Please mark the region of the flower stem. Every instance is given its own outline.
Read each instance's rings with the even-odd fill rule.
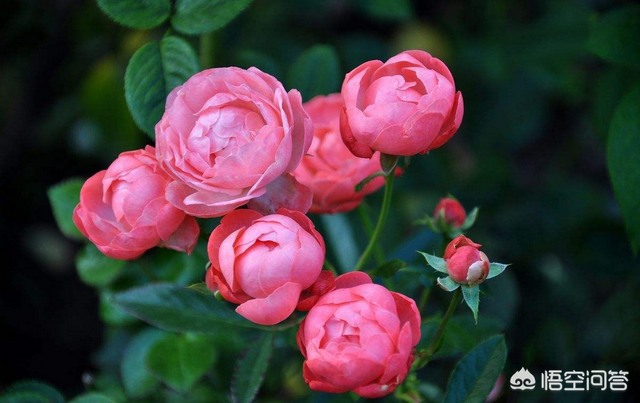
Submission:
[[[363,224],[363,226],[368,237],[372,237],[374,229],[373,223],[370,217],[370,209],[366,202],[364,199],[357,209],[358,214]],[[380,244],[376,244],[374,255],[376,262],[380,265],[385,262],[385,256]]]
[[[385,177],[385,187],[382,205],[378,221],[371,237],[369,243],[357,262],[354,270],[357,271],[362,270],[376,247],[386,221],[391,205],[391,199],[393,188],[393,183],[396,175],[392,172]]]
[[[461,290],[459,287],[454,293],[448,308],[443,319],[442,320],[431,342],[427,348],[419,353],[413,365],[414,369],[419,369],[425,366],[438,349],[447,324],[451,318],[461,300]]]
[[[200,37],[200,63],[202,69],[207,69],[213,67],[214,61],[214,52],[215,38],[213,32],[209,32],[207,33],[203,33]]]

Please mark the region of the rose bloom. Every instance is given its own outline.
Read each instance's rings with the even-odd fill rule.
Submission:
[[[453,76],[443,62],[420,50],[404,51],[384,63],[378,60],[366,62],[347,74],[343,83],[341,92],[344,99],[344,107],[341,117],[341,131],[344,142],[355,156],[370,158],[375,150],[392,155],[409,156],[425,152],[442,146],[454,135],[461,123],[464,110],[461,92],[456,92]]]
[[[222,215],[261,196],[267,197],[266,208],[275,211],[274,204],[307,211],[310,203],[310,193],[299,189],[287,174],[295,169],[311,144],[313,129],[311,121],[302,106],[300,93],[296,90],[286,91],[277,79],[255,68],[246,70],[234,67],[205,70],[191,77],[185,84],[174,89],[167,98],[165,113],[155,129],[157,146],[156,155],[163,167],[174,180],[167,188],[167,198],[173,205],[190,214],[199,217],[214,217]]]
[[[362,272],[351,272],[338,277],[335,282],[335,289],[320,298],[301,324],[297,336],[297,341],[304,358],[303,375],[312,390],[335,393],[354,392],[362,397],[377,398],[392,393],[404,380],[413,362],[414,350],[420,339],[420,315],[415,303],[412,299],[373,283],[368,275]]]
[[[449,243],[446,248],[443,258],[445,259],[448,273],[451,278],[458,283],[465,284],[472,286],[482,283],[487,277],[489,273],[490,265],[487,255],[480,251],[481,244],[477,244],[462,234]]]
[[[208,254],[212,265],[206,275],[206,282],[209,289],[219,292],[225,300],[239,305],[235,311],[252,322],[264,325],[271,325],[281,322],[291,315],[301,299],[306,300],[311,296],[307,294],[301,296],[302,292],[312,286],[321,273],[325,255],[325,246],[322,237],[315,229],[311,221],[302,213],[281,209],[277,213],[265,216],[253,210],[240,209],[230,213],[223,218],[211,235],[208,245]]]
[[[360,192],[355,192],[355,186],[371,174],[381,171],[380,154],[375,152],[370,160],[354,156],[344,144],[340,134],[340,115],[343,105],[341,94],[332,94],[328,96],[318,96],[303,105],[314,123],[314,137],[309,151],[293,174],[299,182],[310,188],[313,193],[313,202],[309,211],[320,214],[344,212],[352,210],[358,206],[366,195],[375,191],[384,185],[384,180],[381,176],[369,182]]]
[[[73,219],[80,232],[92,242],[103,254],[116,259],[135,259],[151,248],[159,246],[190,253],[196,245],[199,234],[199,228],[195,219],[169,204],[165,198],[165,189],[171,179],[157,164],[154,147],[148,146],[144,149],[122,153],[107,169],[99,172],[88,179],[81,189],[80,202],[74,210]]]
[[[448,198],[441,198],[434,211],[434,220],[437,220],[441,213],[442,214],[445,222],[455,228],[458,228],[463,225],[466,219],[466,212],[463,206],[455,199],[447,197]]]

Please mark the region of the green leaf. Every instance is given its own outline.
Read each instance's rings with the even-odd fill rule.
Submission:
[[[209,288],[207,286],[205,282],[199,282],[188,286],[188,289],[191,289],[200,292],[200,293],[208,296],[212,296],[213,294]]]
[[[478,286],[472,286],[462,285],[462,291],[464,299],[467,304],[473,313],[474,319],[477,325],[479,303],[479,295],[480,291]]]
[[[169,17],[171,10],[171,0],[97,0],[100,9],[111,18],[118,23],[131,28],[142,29],[147,29],[155,27],[159,25]]]
[[[148,353],[146,362],[149,369],[172,388],[184,392],[188,391],[207,371],[214,363],[216,356],[215,347],[210,336],[199,334],[166,334],[151,347]]]
[[[609,134],[607,157],[608,166],[616,199],[620,207],[632,248],[636,255],[640,247],[640,84],[637,84],[618,106],[614,115]]]
[[[257,325],[245,319],[239,315],[225,303],[218,301],[212,296],[204,295],[198,291],[174,285],[164,284],[155,284],[133,289],[116,295],[112,298],[116,306],[120,307],[134,316],[161,329],[177,332],[190,332],[219,333],[227,331],[229,326],[237,326],[270,330],[278,330],[276,326],[266,327]]]
[[[380,276],[386,278],[391,278],[400,270],[407,267],[407,263],[399,259],[394,259],[387,262],[370,271],[369,274],[373,277]]]
[[[416,251],[420,254],[425,258],[429,266],[430,266],[436,270],[443,273],[448,273],[446,266],[446,261],[442,258],[422,252],[420,251]]]
[[[640,27],[640,5],[634,4],[629,5],[618,8],[594,20],[591,26],[587,46],[592,52],[606,60],[615,63],[628,66],[640,67]]]
[[[37,381],[21,381],[11,385],[3,392],[3,396],[0,398],[0,402],[31,402],[35,403],[39,402],[50,403],[64,403],[65,400],[61,393],[51,386],[45,383]]]
[[[99,315],[102,321],[111,326],[119,327],[124,326],[128,326],[138,322],[137,318],[124,311],[119,307],[113,304],[112,299],[113,294],[109,291],[103,290],[100,293]]]
[[[175,6],[175,13],[171,20],[173,27],[180,32],[187,34],[199,34],[216,30],[223,27],[230,22],[246,8],[253,0],[177,0]]]
[[[474,224],[477,218],[479,212],[479,208],[475,207],[467,216],[466,220],[460,228],[463,231],[468,229],[472,227]]]
[[[234,403],[249,403],[253,401],[261,385],[268,367],[273,348],[273,333],[264,333],[257,342],[250,347],[244,356],[238,361],[236,366],[232,389]]]
[[[447,276],[447,277],[438,278],[437,283],[440,287],[446,291],[451,292],[456,290],[460,285],[451,278],[451,277]]]
[[[339,61],[337,53],[333,47],[326,45],[315,45],[302,53],[294,62],[291,66],[289,71],[287,83],[289,88],[296,89],[301,92],[304,102],[318,95],[326,95],[339,91],[341,82]]]
[[[363,188],[370,182],[374,179],[381,176],[385,176],[385,172],[380,171],[369,175],[355,186],[355,191],[358,192],[362,191]]]
[[[78,274],[81,280],[86,284],[97,287],[103,287],[112,283],[118,276],[126,265],[126,261],[122,260],[111,259],[103,254],[92,244],[87,244],[78,254],[75,261]]]
[[[124,353],[121,363],[121,369],[122,381],[128,397],[133,398],[142,398],[147,396],[153,392],[157,387],[159,382],[146,365],[147,356],[152,346],[165,335],[163,332],[155,329],[148,329],[136,335],[129,343]]]
[[[325,214],[320,216],[323,225],[325,237],[331,249],[337,260],[338,268],[343,272],[348,271],[352,271],[356,263],[359,256],[359,250],[356,243],[353,231],[346,214]]]
[[[18,392],[7,393],[0,396],[0,403],[48,403],[49,401],[46,396],[34,391],[16,391]]]
[[[446,403],[480,403],[484,402],[491,391],[504,367],[507,355],[507,350],[503,335],[498,335],[490,338],[477,346],[468,354],[461,359],[454,369],[449,381],[444,401]]]
[[[447,324],[444,332],[442,348],[434,355],[434,358],[442,358],[449,357],[460,354],[465,354],[472,350],[476,345],[490,337],[505,331],[505,324],[496,317],[483,315],[483,320],[474,326],[475,320],[471,315],[461,314],[454,316]],[[423,319],[421,327],[422,334],[420,343],[417,347],[418,350],[426,348],[435,335],[442,320],[441,316],[437,316]]]
[[[155,126],[162,116],[165,106],[166,97],[174,88],[182,84],[199,70],[199,63],[197,55],[191,46],[184,40],[175,36],[166,36],[159,42],[151,42],[138,49],[131,59],[125,73],[125,97],[130,111],[137,125],[153,139]]]
[[[358,4],[362,10],[369,14],[372,18],[383,21],[405,21],[411,18],[414,13],[412,4],[410,0],[358,0]]]
[[[495,263],[490,263],[490,267],[489,272],[487,279],[490,279],[499,275],[509,266],[509,264]]]
[[[96,393],[88,393],[77,397],[68,403],[117,403],[112,399],[104,394]]]
[[[70,179],[49,188],[48,195],[55,219],[60,230],[63,234],[71,238],[81,240],[85,239],[73,222],[73,212],[80,199],[80,191],[84,181],[79,179]]]

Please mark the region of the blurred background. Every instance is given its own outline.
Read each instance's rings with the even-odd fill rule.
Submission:
[[[629,370],[630,390],[623,394],[513,392],[505,387],[503,401],[638,401],[640,396],[635,378],[640,374],[640,271],[631,249],[607,172],[605,147],[610,121],[616,106],[638,78],[638,70],[601,60],[590,50],[592,25],[603,15],[630,7],[630,2],[609,0],[480,1],[255,0],[239,17],[213,37],[213,66],[257,66],[279,78],[289,88],[288,66],[308,47],[321,43],[335,48],[342,74],[370,59],[385,59],[405,49],[424,49],[447,63],[465,100],[465,117],[460,131],[445,147],[412,160],[409,171],[399,179],[384,244],[388,256],[415,262],[415,250],[438,251],[439,236],[411,223],[432,211],[439,198],[450,192],[468,208],[480,206],[480,216],[468,235],[481,244],[491,260],[513,264],[503,275],[491,281],[482,300],[480,326],[468,337],[481,339],[483,332],[504,331],[509,349],[507,376],[524,366],[536,375],[545,370]],[[79,280],[73,258],[82,245],[59,232],[46,195],[48,188],[70,177],[85,178],[106,167],[121,152],[151,143],[135,125],[124,102],[123,79],[128,59],[143,43],[160,38],[163,30],[143,31],[128,29],[111,22],[92,0],[17,0],[2,5],[0,48],[0,223],[4,264],[0,272],[0,317],[3,338],[1,388],[19,379],[41,379],[71,396],[85,390],[88,375],[117,362],[118,343],[128,335],[96,291]],[[340,244],[340,253],[331,252],[339,265],[348,266],[365,243],[357,213],[337,217],[314,218],[330,244]],[[306,396],[295,363],[279,367],[286,379],[283,392],[267,382],[264,393],[293,400]],[[426,368],[424,377],[442,388],[455,362],[444,352],[439,362]],[[427,308],[435,313],[446,307],[450,295],[434,288]],[[370,196],[371,211],[378,211],[381,193]],[[460,323],[470,323],[466,310],[460,309]],[[189,38],[198,47],[198,37]]]

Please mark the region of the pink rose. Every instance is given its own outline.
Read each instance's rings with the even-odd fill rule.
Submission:
[[[297,336],[297,341],[305,360],[303,368],[303,377],[312,390],[335,393],[351,391],[365,398],[377,398],[392,393],[399,384],[403,382],[413,362],[414,349],[420,339],[420,315],[414,301],[404,295],[390,291],[382,286],[373,283],[368,275],[362,272],[351,272],[337,277],[334,290],[321,297],[301,324]]]
[[[311,221],[302,213],[281,209],[275,214],[265,216],[253,210],[240,209],[227,214],[211,235],[208,245],[208,253],[211,265],[206,277],[206,283],[211,291],[219,291],[223,298],[232,303],[239,304],[236,310],[239,314],[253,322],[263,325],[272,325],[282,321],[292,314],[301,298],[302,291],[313,285],[321,273],[325,255],[325,246],[322,237],[315,229]]]
[[[317,96],[303,106],[310,115],[314,125],[314,138],[308,153],[293,174],[299,182],[310,188],[313,193],[313,202],[309,211],[317,214],[344,212],[352,210],[358,206],[364,197],[380,188],[384,183],[384,179],[379,177],[371,181],[359,192],[355,192],[355,186],[369,175],[381,170],[379,153],[374,153],[371,159],[365,159],[354,156],[344,144],[340,135],[340,115],[343,105],[341,94],[332,94],[328,96]]]
[[[279,206],[306,211],[311,203],[311,193],[298,188],[288,174],[295,169],[311,144],[313,129],[311,121],[302,106],[300,93],[296,90],[286,91],[277,79],[255,68],[245,69],[230,67],[205,70],[193,76],[183,85],[173,90],[167,98],[165,114],[155,128],[157,147],[156,152],[158,160],[174,180],[167,188],[167,198],[173,205],[190,214],[199,217],[212,217],[221,216],[253,199],[265,196],[268,200],[257,207],[264,211],[274,211]]]
[[[102,253],[116,259],[135,259],[151,248],[159,246],[190,253],[196,245],[199,234],[198,225],[194,218],[169,204],[165,198],[165,189],[171,179],[157,164],[154,147],[148,146],[144,149],[122,153],[107,169],[99,172],[87,180],[81,189],[80,202],[75,209],[73,217],[74,222],[83,235],[93,242]]]
[[[475,243],[463,235],[460,235],[449,243],[446,248],[443,258],[445,259],[448,273],[451,278],[458,283],[473,286],[480,284],[486,279],[489,273],[490,263],[486,255],[479,250],[480,244]]]
[[[461,123],[464,110],[461,92],[456,92],[453,76],[443,62],[420,50],[404,51],[383,63],[378,60],[366,62],[346,75],[341,91],[345,103],[341,118],[341,132],[344,141],[354,155],[368,159],[376,151],[392,155],[408,156],[426,152],[443,145],[454,135]]]

